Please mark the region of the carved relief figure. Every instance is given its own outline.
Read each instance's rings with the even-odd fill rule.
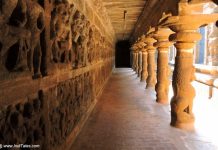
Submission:
[[[90,27],[89,32],[89,39],[87,45],[88,52],[87,53],[87,61],[88,63],[92,63],[93,59],[93,55],[94,49],[95,48],[94,45],[94,38],[93,27]]]
[[[73,54],[73,67],[76,68],[78,67],[78,49],[77,51],[78,47],[77,42],[83,27],[82,22],[82,14],[77,10],[74,15],[72,24],[71,25],[72,36],[73,52],[74,56]]]
[[[81,33],[82,46],[83,52],[82,50],[83,59],[82,57],[82,62],[83,66],[86,66],[88,63],[88,56],[87,52],[88,54],[88,49],[89,35],[90,23],[89,21],[85,19],[85,23],[82,34]]]
[[[29,144],[39,144],[41,149],[48,149],[45,147],[47,147],[45,139],[45,135],[46,123],[44,117],[43,110],[44,112],[43,104],[44,106],[43,100],[39,97],[35,97],[32,99],[33,98],[28,99],[28,101],[7,106],[8,107],[2,108],[1,107],[0,122],[0,130],[1,134],[0,138],[0,142],[6,144],[16,144],[20,143]]]
[[[26,54],[28,50],[29,46],[27,40],[30,36],[30,32],[25,29],[24,26],[26,25],[27,19],[26,13],[27,9],[26,3],[22,0],[1,0],[0,19],[0,27],[1,25],[0,32],[0,66],[1,72],[9,71],[22,70],[26,70],[27,66],[26,58]]]
[[[31,33],[30,44],[30,48],[28,64],[31,71],[34,75],[33,74],[33,78],[36,78],[41,77],[41,73],[40,69],[41,65],[41,61],[42,53],[40,41],[40,34],[41,34],[43,30],[45,25],[44,14],[44,10],[37,2],[37,0],[26,0],[27,8],[27,26],[26,24],[28,31],[29,29]]]
[[[73,16],[73,21],[71,26],[72,34],[72,38],[74,55],[73,66],[74,68],[78,68],[83,66],[85,65],[84,60],[84,51],[88,50],[87,49],[88,37],[88,33],[90,24],[88,20],[87,21],[84,15],[83,15],[78,11],[76,11],[74,17]]]
[[[64,63],[69,63],[71,60],[72,41],[71,38],[72,38],[70,26],[71,20],[70,21],[71,9],[69,3],[66,1],[58,1],[56,2],[55,3],[55,7],[51,14],[51,38],[53,42],[52,45],[52,51],[53,61],[57,63],[57,62]]]

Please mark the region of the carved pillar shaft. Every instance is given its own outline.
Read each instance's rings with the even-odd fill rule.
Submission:
[[[140,50],[138,53],[138,77],[142,76],[141,75],[142,69],[142,52]]]
[[[135,69],[137,75],[138,73],[138,52],[136,52],[136,56],[135,63],[136,64],[135,66],[136,68],[135,67],[136,71]]]
[[[194,79],[193,55],[193,53],[192,49],[187,49],[179,47],[177,42],[176,46],[177,48],[177,53],[175,62],[175,66],[173,74],[173,82],[172,82],[174,94],[173,98],[171,100],[171,125],[172,125],[180,127],[184,126],[181,124],[186,123],[191,123],[194,121],[194,117],[192,113],[193,99],[195,96],[195,91],[191,83]]]
[[[156,72],[155,67],[156,69],[155,58],[155,50],[153,49],[149,49],[148,52],[148,69],[147,67],[148,71],[148,76],[146,81],[147,85],[146,83],[146,88],[152,87],[153,88],[155,87],[156,81]]]
[[[134,66],[134,71],[136,72],[137,65],[136,61],[137,63],[137,54],[138,53],[134,52],[134,58],[133,62]]]
[[[132,68],[135,72],[135,54],[136,53],[132,52]]]
[[[194,74],[195,70],[193,64],[193,48],[197,40],[201,39],[201,35],[195,30],[188,30],[184,29],[182,30],[176,31],[176,33],[171,35],[170,38],[171,40],[176,41],[175,46],[177,50],[177,52],[175,60],[175,65],[173,75],[173,79],[172,83],[174,94],[174,95],[171,100],[171,125],[181,128],[193,128],[194,116],[192,112],[193,100],[195,96],[195,90],[191,83],[195,78]]]
[[[156,41],[153,37],[153,33],[149,33],[151,34],[148,34],[147,38],[144,39],[145,43],[147,44],[146,49],[147,47],[148,57],[148,64],[147,66],[148,76],[146,80],[146,88],[150,88],[148,87],[154,88],[156,83],[156,70],[155,55],[155,49],[154,44]]]
[[[147,63],[148,59],[147,61],[148,54],[146,50],[144,49],[142,52],[142,68],[141,77],[141,81],[146,81],[148,75],[147,68]]]
[[[169,83],[169,76],[170,70],[168,64],[168,52],[169,48],[172,44],[172,42],[169,42],[168,37],[169,39],[169,35],[173,33],[172,31],[167,28],[163,27],[159,27],[157,30],[155,35],[154,36],[157,41],[155,44],[155,47],[156,45],[158,50],[157,69],[157,83],[155,87],[156,93],[157,93],[157,97],[156,101],[159,103],[166,104],[168,103],[168,99]]]
[[[134,52],[132,50],[130,54],[131,54],[130,57],[130,62],[132,70],[134,68],[133,64],[134,66],[134,61],[133,63],[134,59]]]
[[[168,103],[168,99],[169,83],[169,74],[168,57],[168,48],[158,48],[158,52],[157,67],[157,83],[155,87],[156,93],[157,93],[157,97],[156,101],[159,103],[165,104]]]

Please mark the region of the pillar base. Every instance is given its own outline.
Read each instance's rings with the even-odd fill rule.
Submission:
[[[172,123],[172,121],[170,125],[177,128],[186,130],[190,131],[194,131],[195,127],[194,126],[194,119],[192,122],[186,123]]]
[[[139,77],[141,77],[140,74],[140,70],[137,75],[137,77],[141,78]]]
[[[146,85],[146,89],[153,88],[151,89],[155,89],[155,86],[153,85]]]
[[[146,79],[142,79],[139,81],[143,82],[146,82]]]
[[[165,99],[156,99],[156,102],[162,104],[166,105],[169,104],[168,99],[167,100]]]

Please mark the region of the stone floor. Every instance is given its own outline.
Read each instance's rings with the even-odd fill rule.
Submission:
[[[93,112],[82,130],[76,140],[72,147],[72,150],[141,150],[214,150],[218,149],[218,145],[214,139],[214,138],[218,138],[217,130],[218,126],[213,126],[212,134],[207,130],[208,125],[206,121],[206,126],[196,125],[196,131],[185,131],[169,126],[170,118],[170,109],[169,105],[160,105],[155,102],[155,94],[154,90],[150,89],[145,90],[145,83],[141,83],[134,72],[130,69],[126,68],[127,69],[116,69],[105,88],[103,93]],[[202,106],[207,107],[204,102],[200,101],[195,105],[199,107]],[[202,120],[196,117],[196,123],[202,124]],[[195,111],[197,117],[204,113]],[[213,124],[214,118],[207,122]],[[202,111],[207,111],[204,107]],[[211,117],[205,116],[206,119]],[[197,92],[197,98],[199,95],[197,90]],[[172,88],[170,93],[172,95]],[[203,124],[205,124],[204,120]]]

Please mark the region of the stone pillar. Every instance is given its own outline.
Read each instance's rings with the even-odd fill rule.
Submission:
[[[133,50],[133,61],[132,59],[133,63],[132,66],[134,71],[136,71],[135,61],[136,59],[136,54]]]
[[[152,87],[153,88],[155,87],[156,81],[156,70],[155,55],[155,47],[153,45],[156,41],[151,35],[147,35],[149,36],[145,38],[145,42],[147,45],[148,58],[148,66],[147,68],[148,72],[148,76],[146,80],[146,88]]]
[[[133,47],[132,48],[132,52],[131,50],[132,54],[132,68],[135,72],[136,68],[135,64],[136,56],[135,51]]]
[[[138,53],[138,77],[141,77],[142,67],[142,52],[140,50]]]
[[[218,18],[218,14],[197,14],[194,8],[196,5],[183,1],[179,3],[179,12],[178,16],[171,16],[166,19],[165,25],[167,25],[176,33],[171,35],[170,36],[169,40],[176,42],[175,44],[177,51],[174,70],[173,75],[173,80],[172,84],[174,93],[174,95],[171,100],[171,125],[176,127],[189,129],[193,128],[194,116],[192,112],[193,100],[195,96],[195,90],[191,84],[194,79],[194,74],[195,70],[193,66],[193,48],[196,42],[201,39],[201,35],[196,31],[200,26],[216,21]]]
[[[129,49],[131,49],[130,54],[130,61],[131,67],[133,70],[133,65],[134,61],[133,63],[134,56],[134,53],[132,48]]]
[[[132,48],[131,46],[132,58],[132,68],[135,72],[136,70],[136,44],[133,44]]]
[[[144,48],[143,47],[142,54],[142,66],[141,77],[141,81],[146,81],[148,75],[147,68],[148,67],[147,64],[148,58],[147,60],[148,55],[147,50]]]
[[[137,55],[136,57],[137,53],[137,48],[136,43],[131,47],[132,53],[132,68],[135,72],[136,70],[136,65],[137,65],[136,63],[137,59],[136,61],[137,57],[136,59]]]
[[[136,65],[135,64],[136,68],[135,67],[136,71],[136,74],[138,74],[138,69],[139,71],[138,67],[139,69],[138,64],[138,51],[136,51],[136,57],[135,61]]]
[[[195,32],[190,32],[187,34],[185,32],[181,33],[177,32],[176,35],[179,36],[179,34],[183,34],[183,36],[188,39],[186,40],[178,38],[176,39],[181,41],[177,42],[176,42],[175,46],[177,49],[177,54],[175,60],[175,65],[173,75],[173,80],[172,84],[174,93],[174,95],[171,100],[171,125],[184,128],[183,127],[183,123],[193,123],[194,119],[192,112],[193,99],[195,96],[195,91],[191,83],[194,79],[194,73],[195,71],[193,65],[193,52],[194,42],[190,43],[188,40],[190,36],[195,36],[198,34]]]
[[[157,68],[157,83],[155,87],[157,97],[156,102],[164,104],[166,104],[168,103],[168,99],[169,83],[170,83],[169,81],[170,69],[168,65],[168,52],[169,48],[172,44],[172,42],[169,42],[168,37],[169,39],[169,35],[173,33],[172,31],[166,28],[160,27],[159,27],[155,33],[154,38],[158,41],[155,43],[155,47],[156,45],[158,51]]]

